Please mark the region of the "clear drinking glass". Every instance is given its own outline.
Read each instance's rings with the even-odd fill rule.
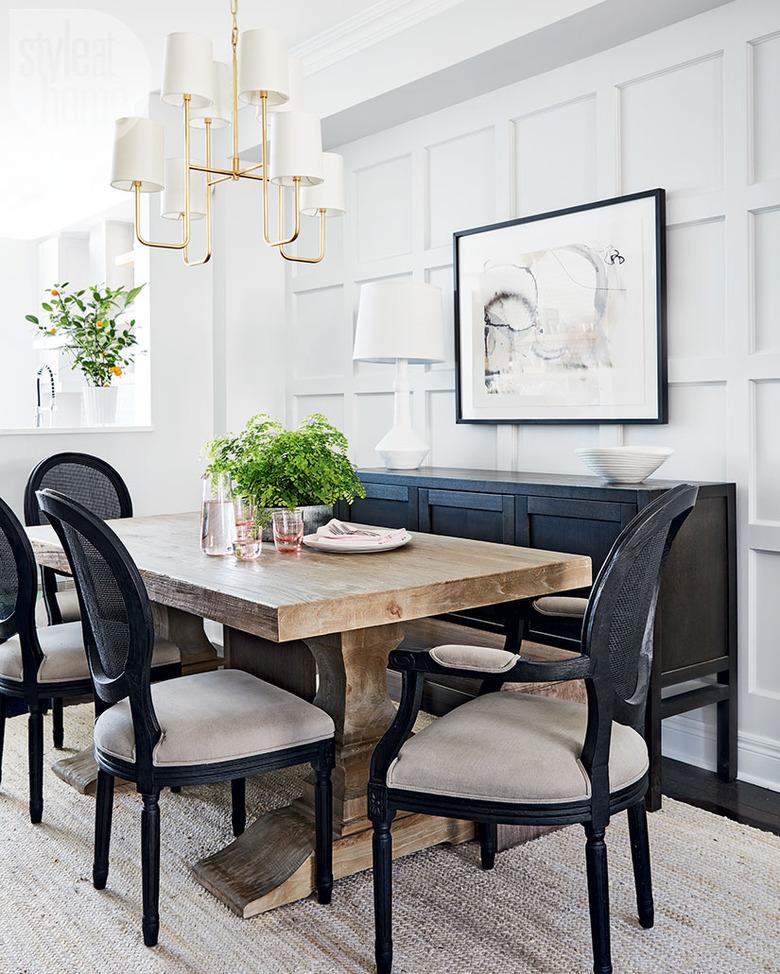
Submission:
[[[301,548],[304,531],[303,509],[297,508],[292,510],[274,510],[273,515],[273,532],[276,551],[284,553],[297,553]]]
[[[230,478],[224,473],[203,476],[203,497],[201,523],[201,550],[206,554],[212,556],[224,556],[233,554],[236,528],[233,496]]]
[[[251,499],[234,497],[235,527],[234,556],[240,560],[253,560],[261,554],[262,548],[262,527],[259,523],[257,507]]]

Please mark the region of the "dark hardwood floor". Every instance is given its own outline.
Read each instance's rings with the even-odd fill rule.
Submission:
[[[665,758],[663,762],[663,794],[673,798],[754,827],[780,835],[780,793],[740,781],[729,783],[721,781],[716,774],[681,762]]]

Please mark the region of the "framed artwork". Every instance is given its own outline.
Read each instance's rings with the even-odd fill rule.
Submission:
[[[458,423],[667,423],[667,375],[665,321],[665,192],[656,189],[454,233],[456,388]]]

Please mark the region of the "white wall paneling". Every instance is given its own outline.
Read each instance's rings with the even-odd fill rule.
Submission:
[[[391,424],[393,367],[353,367],[350,360],[354,317],[361,281],[403,275],[442,286],[451,323],[451,230],[658,186],[667,189],[670,422],[665,426],[543,427],[456,426],[453,362],[412,369],[414,419],[431,437],[434,464],[554,472],[582,472],[574,448],[594,443],[658,444],[676,449],[661,473],[675,479],[734,480],[738,484],[740,637],[743,663],[740,722],[741,776],[780,788],[780,671],[777,667],[775,602],[780,573],[780,455],[776,432],[780,403],[780,290],[777,271],[780,234],[780,8],[775,0],[737,1],[616,48],[341,147],[350,175],[349,213],[345,219],[343,259],[288,276],[291,342],[307,364],[306,374],[293,375],[287,392],[290,416],[318,397],[342,396],[344,423],[357,463],[376,466],[373,445]],[[665,722],[669,753],[709,762],[714,754],[712,721],[693,715]]]

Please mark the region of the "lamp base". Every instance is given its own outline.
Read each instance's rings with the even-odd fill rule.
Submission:
[[[418,468],[426,457],[430,450],[429,444],[410,426],[394,426],[377,444],[375,448],[386,468],[390,469],[409,470]]]

